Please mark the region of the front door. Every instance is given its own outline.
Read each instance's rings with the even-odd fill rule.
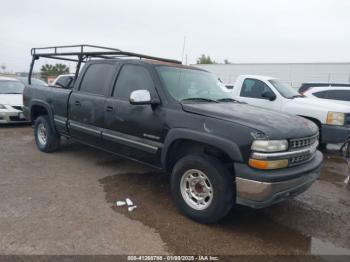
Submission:
[[[240,97],[240,101],[242,101],[252,105],[268,109],[275,110],[280,110],[280,103],[279,99],[278,94],[275,93],[267,84],[260,80],[251,78],[248,78],[244,80],[241,90]],[[276,99],[272,101],[262,95],[267,92],[271,92],[270,93],[275,95]]]
[[[118,78],[112,92],[111,97],[106,100],[104,113],[105,117],[106,131],[103,132],[103,138],[107,147],[118,154],[122,154],[135,159],[155,165],[158,165],[160,161],[160,154],[163,138],[162,105],[155,106],[147,105],[134,105],[130,104],[129,100],[131,92],[137,90],[148,90],[153,98],[158,98],[154,83],[150,74],[147,68],[141,65],[129,64],[124,64],[119,73]]]

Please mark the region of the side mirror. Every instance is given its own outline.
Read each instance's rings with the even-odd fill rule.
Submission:
[[[276,95],[271,91],[265,91],[264,93],[263,91],[262,97],[268,100],[273,101],[276,99]]]
[[[135,105],[148,105],[159,104],[159,100],[155,99],[156,100],[152,100],[150,92],[147,90],[136,90],[132,92],[131,92],[129,100],[130,104]]]

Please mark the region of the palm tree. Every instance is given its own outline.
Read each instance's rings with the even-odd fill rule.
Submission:
[[[68,67],[64,64],[58,63],[60,64],[57,64],[54,66],[57,73],[60,74],[68,74],[69,72],[69,67]]]
[[[61,74],[67,74],[70,72],[68,67],[64,64],[59,64],[61,63],[53,65],[51,64],[46,64],[41,67],[41,72],[42,78],[47,79],[48,76],[57,76]]]
[[[46,64],[42,66],[41,69],[41,76],[43,79],[47,79],[48,76],[53,75],[54,75],[55,71],[54,73],[54,66],[50,64]]]

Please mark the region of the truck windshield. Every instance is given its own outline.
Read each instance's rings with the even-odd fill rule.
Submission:
[[[294,89],[290,86],[280,82],[281,81],[275,80],[269,80],[269,81],[277,90],[280,94],[286,98],[290,98],[301,97],[301,95]]]
[[[20,81],[4,80],[0,80],[0,94],[21,94],[23,93],[24,85]]]
[[[235,102],[231,93],[227,91],[223,84],[211,74],[211,73],[199,70],[172,67],[164,66],[158,66],[157,70],[163,83],[165,87],[172,97],[178,101],[182,102],[186,101],[197,102]]]

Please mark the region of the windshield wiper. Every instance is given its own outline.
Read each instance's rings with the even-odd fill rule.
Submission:
[[[217,100],[219,102],[232,102],[239,103],[241,102],[232,98],[222,98]]]
[[[1,93],[4,94],[21,94],[23,93],[10,92],[8,93]]]
[[[218,101],[212,99],[206,98],[194,97],[196,98],[186,98],[181,100],[181,102],[187,101],[202,102],[211,102],[218,103]]]

